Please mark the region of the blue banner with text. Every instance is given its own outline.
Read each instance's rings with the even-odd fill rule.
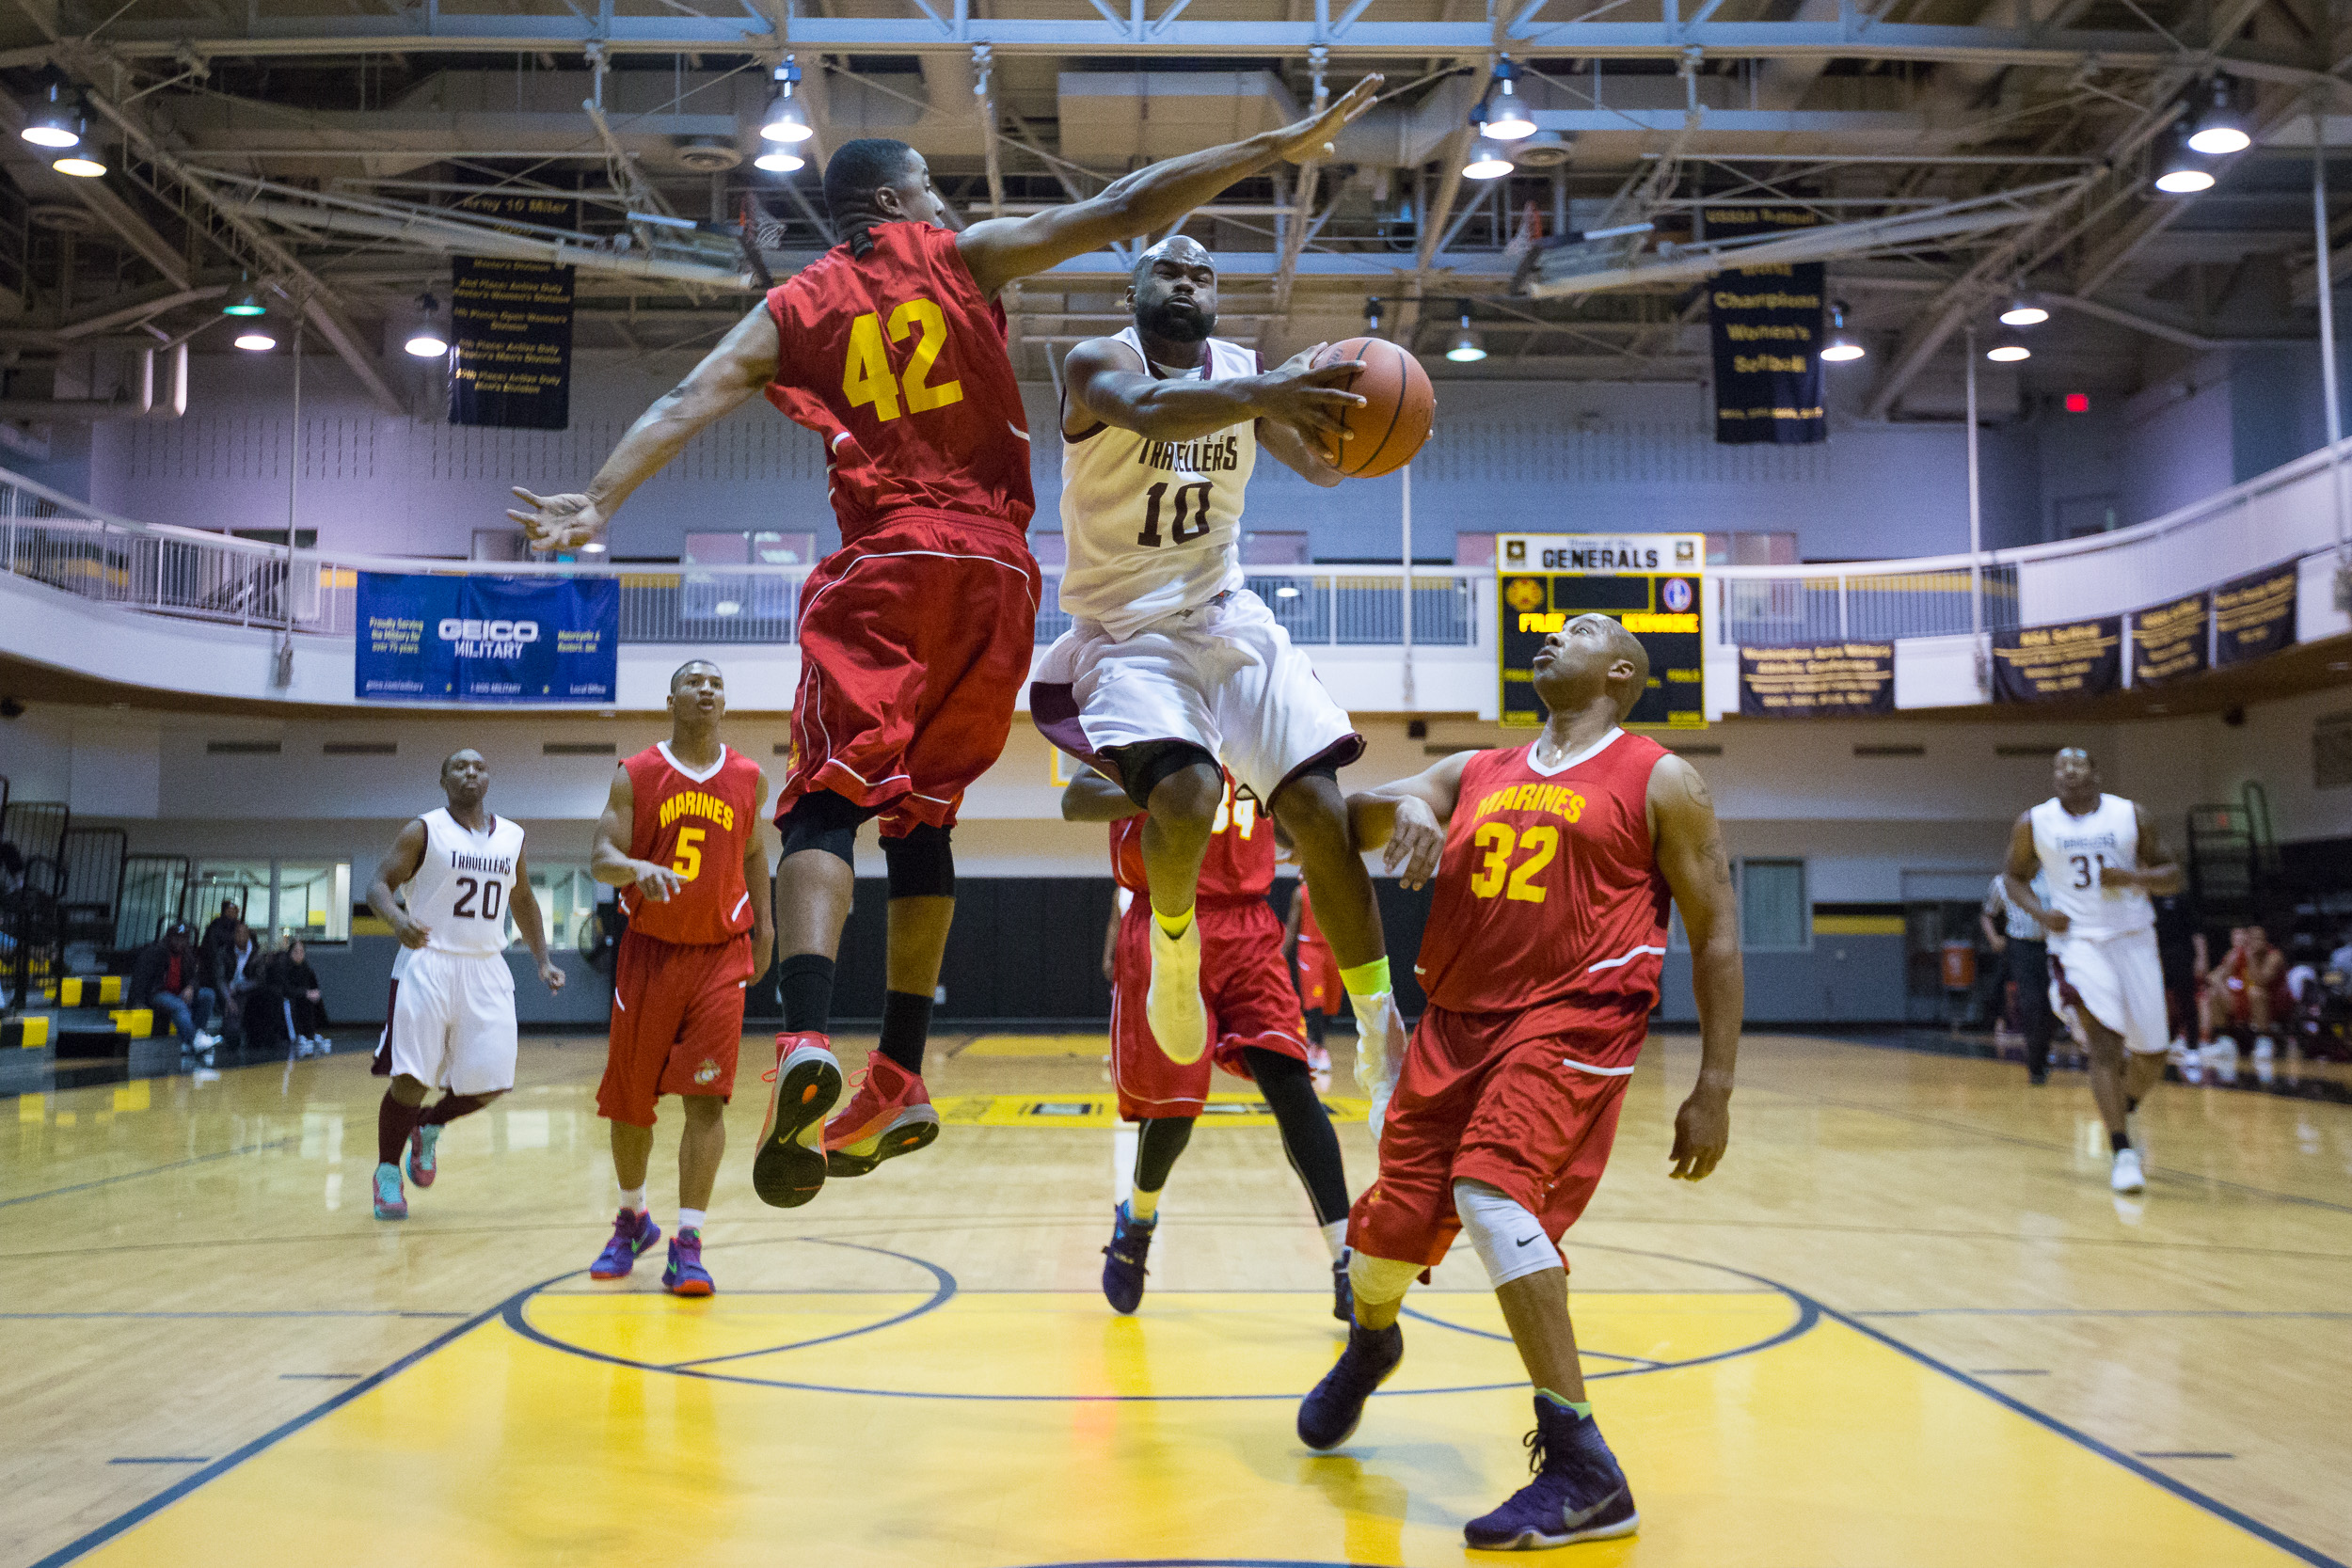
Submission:
[[[478,576],[421,576],[358,573],[355,639],[355,698],[364,701],[612,705],[617,685],[618,582],[612,578],[507,578]]]

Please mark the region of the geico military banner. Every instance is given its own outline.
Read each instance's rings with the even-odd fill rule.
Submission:
[[[1824,266],[1818,261],[1728,270],[1713,275],[1708,285],[1716,400],[1716,442],[1727,444],[1808,444],[1826,440],[1823,368],[1818,356],[1824,323]],[[1793,231],[1819,224],[1818,214],[1796,208],[1710,208],[1707,214],[1707,236],[1709,240]]]
[[[2297,564],[2292,562],[2224,583],[2213,591],[2216,624],[2216,663],[2222,668],[2272,654],[2296,643]]]
[[[2208,595],[2201,592],[2172,602],[2137,611],[2132,618],[2132,682],[2135,688],[2162,686],[2206,671],[2209,625]]]
[[[358,576],[354,696],[364,701],[612,705],[617,678],[618,581],[608,578],[504,578],[482,576],[416,576],[362,572]]]
[[[1993,637],[1994,700],[2004,702],[2039,702],[2088,698],[2117,689],[2121,682],[2121,616],[2068,624],[1997,630]]]
[[[1889,713],[1893,711],[1894,647],[1891,642],[1837,642],[1740,649],[1741,717],[1810,718]]]

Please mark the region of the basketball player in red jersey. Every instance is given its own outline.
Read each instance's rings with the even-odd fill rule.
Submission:
[[[1315,920],[1308,886],[1302,877],[1295,890],[1284,928],[1285,949],[1295,953],[1295,969],[1311,1045],[1310,1064],[1318,1074],[1328,1074],[1331,1062],[1324,1042],[1327,1018],[1342,1006],[1345,994],[1337,959]]]
[[[1090,771],[1066,787],[1061,813],[1068,821],[1108,821],[1114,878],[1129,898],[1116,924],[1110,1057],[1122,1120],[1140,1123],[1131,1198],[1117,1206],[1103,1276],[1104,1292],[1117,1312],[1132,1313],[1139,1307],[1161,1193],[1206,1103],[1213,1065],[1256,1085],[1274,1118],[1333,1258],[1335,1315],[1345,1321],[1349,1310],[1344,1244],[1348,1198],[1339,1141],[1314,1088],[1299,1011],[1267,896],[1276,870],[1276,823],[1254,798],[1227,784],[1223,806],[1214,819],[1196,893],[1203,958],[1197,981],[1208,1021],[1209,1049],[1190,1063],[1177,1064],[1159,1046],[1142,1004],[1152,974],[1148,876],[1141,845],[1148,816],[1123,788]]]
[[[1624,1092],[1658,998],[1671,898],[1690,937],[1703,1044],[1698,1084],[1677,1114],[1673,1177],[1702,1180],[1724,1155],[1744,990],[1731,880],[1710,798],[1695,769],[1651,740],[1618,728],[1646,687],[1649,658],[1637,640],[1607,616],[1582,615],[1546,640],[1531,673],[1549,718],[1531,746],[1453,755],[1421,775],[1349,799],[1358,841],[1379,848],[1408,888],[1438,882],[1417,969],[1429,998],[1387,1105],[1378,1178],[1351,1212],[1355,1322],[1343,1356],[1299,1408],[1298,1435],[1318,1450],[1343,1443],[1404,1353],[1397,1319],[1408,1283],[1467,1232],[1485,1265],[1535,1391],[1534,1481],[1464,1532],[1473,1548],[1538,1548],[1632,1534],[1639,1522],[1626,1481],[1592,1418],[1579,1365],[1559,1240],[1592,1197],[1607,1160]]]
[[[954,232],[923,158],[905,143],[872,137],[844,143],[826,165],[825,201],[844,241],[767,296],[691,374],[632,425],[584,493],[542,497],[517,489],[524,509],[510,512],[539,547],[574,548],[595,543],[620,504],[700,431],[758,392],[823,439],[843,545],[805,582],[798,625],[803,672],[795,707],[796,763],[777,799],[785,848],[778,874],[785,1028],[778,1057],[826,1039],[838,937],[852,905],[854,833],[879,816],[891,888],[884,1019],[862,1088],[823,1134],[832,1174],[852,1176],[930,1143],[939,1125],[920,1076],[932,999],[954,902],[949,833],[964,789],[998,758],[1032,660],[1039,574],[1025,543],[1033,502],[1027,433],[997,294],[1009,283],[1124,238],[1168,227],[1233,182],[1280,162],[1327,155],[1332,135],[1373,104],[1377,76],[1290,127],[1131,172],[1088,200]]]
[[[679,1095],[686,1121],[679,1150],[679,1215],[661,1283],[675,1295],[708,1296],[715,1287],[701,1259],[704,1220],[724,1147],[723,1111],[733,1089],[748,981],[765,971],[772,944],[768,862],[761,832],[768,784],[759,767],[720,740],[726,698],[723,673],[715,664],[694,659],[675,672],[670,685],[671,738],[626,759],[616,770],[596,837],[590,874],[615,888],[628,925],[616,953],[608,1064],[597,1096],[598,1113],[609,1120],[620,1203],[612,1239],[590,1271],[598,1279],[624,1277],[661,1233],[647,1210],[645,1188],[658,1097]],[[821,1182],[821,1156],[788,1140],[816,1127],[841,1089],[839,1069],[828,1053],[796,1053],[782,1073],[796,1085],[787,1143],[818,1174],[803,1183],[810,1196]]]

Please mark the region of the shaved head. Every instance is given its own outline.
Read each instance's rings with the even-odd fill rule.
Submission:
[[[1610,655],[1613,661],[1622,658],[1632,665],[1632,673],[1621,679],[1612,678],[1609,691],[1617,705],[1620,721],[1630,714],[1647,690],[1651,662],[1645,646],[1637,636],[1613,618],[1608,618]]]
[[[1178,233],[1163,240],[1139,254],[1131,270],[1131,282],[1138,283],[1150,274],[1155,262],[1164,258],[1186,266],[1208,266],[1214,273],[1214,263],[1209,252],[1199,242]]]

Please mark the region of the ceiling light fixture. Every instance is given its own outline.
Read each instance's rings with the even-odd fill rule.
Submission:
[[[1504,55],[1493,71],[1494,88],[1482,105],[1485,135],[1498,141],[1516,141],[1533,135],[1537,130],[1525,103],[1516,93],[1517,69]]]
[[[265,309],[257,292],[249,287],[249,276],[244,293],[221,309],[224,315],[241,317],[257,317],[265,314]]]
[[[2013,341],[1998,342],[1986,351],[1985,358],[1997,363],[2013,363],[2023,361],[2031,357],[2031,352],[2024,343]]]
[[[778,147],[763,152],[754,159],[754,166],[764,172],[788,174],[806,166],[806,160],[787,148]]]
[[[1848,308],[1844,301],[1835,301],[1830,307],[1832,336],[1818,356],[1827,363],[1842,363],[1864,358],[1867,351],[1856,337],[1847,330],[1846,315]]]
[[[2000,314],[1998,319],[2003,325],[2018,327],[2041,325],[2050,318],[2046,309],[2021,295],[2013,300]]]
[[[1475,139],[1462,171],[1465,178],[1482,181],[1497,179],[1511,174],[1515,167],[1507,149],[1501,143],[1481,135]]]
[[[2158,191],[2170,195],[2196,194],[2212,188],[2216,179],[2178,134],[2176,126],[2174,134],[2166,137],[2167,150],[2153,183]]]
[[[80,149],[63,153],[53,160],[50,166],[55,172],[74,178],[90,179],[102,177],[108,172],[107,165],[96,155],[96,149]]]
[[[438,322],[439,304],[429,289],[421,294],[416,302],[423,319],[404,344],[405,352],[420,358],[432,358],[448,355],[451,345],[440,330]]]
[[[2186,139],[2186,146],[2197,152],[2210,156],[2233,154],[2244,151],[2251,146],[2251,138],[2234,106],[2234,83],[2229,76],[2217,74],[2209,83],[2209,103],[2197,118],[2194,128]]]
[[[275,338],[264,330],[254,326],[240,333],[234,340],[234,347],[250,352],[266,352],[277,347]]]
[[[52,82],[48,87],[45,106],[29,119],[20,134],[23,140],[37,146],[52,149],[65,149],[76,146],[81,138],[77,121],[57,83]]]
[[[803,78],[793,55],[787,55],[784,62],[775,67],[772,75],[780,89],[761,123],[760,134],[766,140],[784,143],[799,143],[814,136],[814,131],[793,95],[793,86]]]
[[[1453,343],[1446,352],[1445,357],[1450,361],[1459,363],[1479,362],[1487,356],[1479,334],[1471,328],[1469,307],[1464,304],[1459,318],[1460,328]]]

